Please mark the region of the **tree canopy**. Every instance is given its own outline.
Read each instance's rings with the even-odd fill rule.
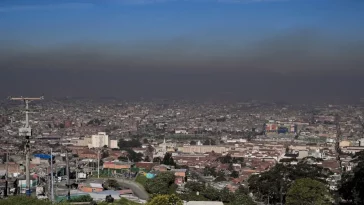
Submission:
[[[12,196],[14,197],[8,197],[10,198],[0,200],[0,204],[5,205],[13,205],[17,204],[28,205],[50,205],[52,204],[48,201],[42,200],[38,200],[38,199],[34,197],[16,196]]]
[[[331,197],[328,188],[321,182],[308,178],[301,178],[303,179],[298,179],[292,184],[287,193],[286,200],[286,204],[289,205],[328,205],[332,204],[330,200],[331,200]]]
[[[144,154],[138,153],[137,153],[131,149],[126,149],[126,150],[128,153],[129,160],[133,162],[138,162],[142,161],[143,155]]]
[[[189,181],[185,184],[185,188],[192,192],[202,192],[205,188],[204,184],[203,184],[199,182]]]
[[[120,149],[125,148],[134,148],[141,147],[141,145],[142,145],[138,139],[133,139],[129,141],[125,141],[124,139],[120,139],[118,142],[118,146]]]
[[[230,177],[237,178],[239,177],[239,172],[235,171],[232,171],[230,175]]]
[[[168,152],[167,152],[164,157],[161,163],[166,165],[175,166],[176,166],[176,164],[173,159],[172,156],[172,154]]]
[[[29,197],[22,195],[24,196],[18,195],[20,196],[12,196],[5,199],[0,199],[0,204],[3,205],[41,205],[52,205],[52,203],[48,200],[41,200],[34,197]],[[70,203],[64,202],[60,203],[57,204],[59,205],[67,205]]]
[[[146,183],[145,187],[148,192],[152,194],[169,194],[173,188],[175,177],[174,173],[170,172],[161,172],[163,173],[159,173],[156,177],[152,179],[148,179]]]
[[[149,157],[150,156],[146,156],[144,159],[145,162],[150,162],[151,161]]]
[[[246,194],[248,194],[248,190],[242,186],[241,186],[233,193],[229,191],[226,187],[219,191],[219,190],[209,185],[205,187],[206,186],[202,183],[198,182],[187,182],[185,186],[185,193],[179,195],[181,199],[188,201],[221,201],[228,204],[238,205],[242,205],[242,203],[248,205],[255,205],[255,204],[251,198]]]
[[[109,179],[104,183],[104,187],[110,190],[110,189],[114,190],[118,190],[122,188],[120,184],[114,179]]]
[[[160,163],[161,161],[162,160],[158,157],[154,157],[156,158],[153,158],[153,162],[157,162]]]
[[[183,205],[183,201],[178,197],[176,195],[172,194],[173,195],[157,195],[152,198],[146,205]]]
[[[231,203],[231,205],[256,205],[256,204],[252,199],[252,198],[245,194],[237,194],[234,199]]]
[[[339,188],[339,193],[342,197],[344,199],[350,202],[355,205],[364,204],[364,151],[362,151],[355,154],[352,163],[357,163],[357,166],[351,171],[343,174],[342,177]]]
[[[202,194],[203,194],[203,196],[212,201],[215,201],[220,200],[220,194],[218,190],[210,186],[207,186],[205,190],[204,190]]]
[[[203,145],[216,145],[216,143],[214,139],[206,139],[203,143]]]
[[[203,171],[204,176],[212,176],[216,177],[217,176],[216,167],[214,167],[206,166]]]
[[[296,165],[288,165],[278,164],[270,170],[259,175],[254,175],[248,179],[249,189],[259,200],[268,201],[268,196],[271,203],[277,203],[284,202],[287,191],[289,186],[296,180],[302,178],[309,178],[323,182],[325,182],[325,179],[332,173],[327,169],[325,169],[316,165],[311,165],[303,163],[299,163]]]

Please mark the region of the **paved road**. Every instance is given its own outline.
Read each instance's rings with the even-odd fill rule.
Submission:
[[[113,179],[115,180],[121,185],[126,188],[130,188],[133,192],[135,196],[136,196],[142,200],[147,200],[149,199],[149,195],[148,194],[145,190],[144,187],[134,181],[121,178],[109,178],[109,179]],[[90,178],[84,181],[85,182],[91,182],[102,183],[107,180],[106,178]],[[60,186],[58,187],[62,187],[64,186]]]
[[[133,181],[117,178],[113,178],[116,180],[123,186],[127,188],[133,189],[132,190],[136,196],[140,198],[140,199],[147,200],[149,199],[149,195],[148,194],[143,187],[139,184]]]

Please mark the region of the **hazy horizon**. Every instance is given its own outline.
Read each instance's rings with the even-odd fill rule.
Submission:
[[[0,37],[0,96],[17,95],[38,95],[95,97],[110,96],[132,98],[140,97],[151,98],[164,97],[253,99],[293,101],[328,101],[338,99],[350,101],[364,97],[361,90],[364,86],[364,28],[359,19],[364,18],[364,2],[335,0],[288,0],[194,1],[150,1],[100,0],[78,1],[74,0],[56,1],[35,0],[30,2],[22,0],[12,1],[5,0],[0,2],[0,25],[2,29]]]

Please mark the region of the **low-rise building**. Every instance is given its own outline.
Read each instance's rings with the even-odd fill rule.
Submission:
[[[85,184],[80,184],[78,185],[78,189],[84,192],[102,192],[104,189],[102,185],[103,184],[97,183],[89,183]]]

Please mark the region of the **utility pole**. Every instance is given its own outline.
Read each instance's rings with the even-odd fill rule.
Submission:
[[[8,195],[8,164],[9,158],[9,154],[7,151],[6,156],[6,171],[5,180],[5,184],[4,197],[7,197]]]
[[[78,181],[78,161],[76,158],[76,184]]]
[[[51,179],[49,173],[48,167],[46,168],[46,172],[47,186],[47,192],[48,198],[51,198]]]
[[[50,166],[51,172],[51,185],[50,183],[51,187],[51,203],[53,203],[54,199],[54,183],[53,168],[53,158],[52,147],[50,151],[51,153],[51,168]]]
[[[98,149],[98,156],[97,154],[98,158],[98,162],[97,160],[98,167],[98,171],[97,169],[98,173],[98,179],[99,177],[100,172],[99,174],[100,171],[100,166],[99,168],[100,164],[100,149]]]
[[[69,163],[68,152],[66,149],[66,168],[67,180],[68,190],[67,195],[67,199],[70,200],[70,189],[71,187],[70,182]]]
[[[55,175],[56,176],[54,176],[57,183],[59,182],[58,179],[58,174],[57,163],[54,163],[56,164],[52,164],[54,165]],[[56,185],[56,191],[54,191],[54,185],[53,188],[53,193],[57,193],[58,191],[58,185]],[[54,201],[54,198],[53,199]]]
[[[25,148],[26,164],[26,195],[29,196],[31,195],[30,175],[30,138],[32,134],[31,128],[29,125],[29,113],[35,113],[29,111],[29,103],[35,100],[42,100],[44,99],[43,95],[42,97],[36,98],[26,98],[22,97],[14,98],[10,97],[10,100],[14,100],[23,101],[25,104],[25,110],[26,118],[24,127],[20,128],[19,129],[19,135],[21,136],[25,136],[26,138]]]
[[[283,189],[282,185],[282,181],[280,181],[280,205],[283,205],[283,198],[282,187]]]

